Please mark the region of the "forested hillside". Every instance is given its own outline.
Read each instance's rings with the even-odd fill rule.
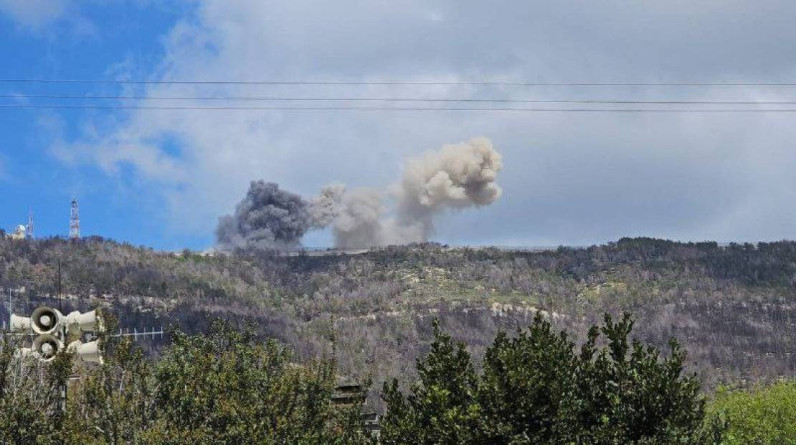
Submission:
[[[546,252],[510,251],[488,248],[453,248],[432,244],[385,248],[354,255],[337,253],[290,256],[239,251],[236,255],[203,255],[191,252],[167,253],[91,237],[77,242],[55,239],[31,241],[0,240],[0,287],[15,290],[14,312],[24,314],[42,302],[55,303],[60,261],[65,309],[105,306],[118,314],[122,327],[135,328],[175,324],[189,332],[204,331],[212,315],[256,323],[261,332],[292,345],[300,357],[316,357],[336,344],[340,372],[355,380],[372,376],[377,388],[389,375],[414,379],[414,359],[427,351],[432,337],[431,318],[438,317],[443,330],[466,342],[477,359],[500,329],[512,331],[529,325],[538,309],[557,327],[581,335],[605,313],[632,312],[636,320],[634,336],[664,348],[670,337],[677,337],[689,353],[687,363],[700,373],[708,388],[724,380],[735,384],[796,375],[796,357],[792,354],[796,338],[796,241],[722,246],[712,243],[686,244],[645,238],[623,239],[606,245],[580,249],[566,248]]]

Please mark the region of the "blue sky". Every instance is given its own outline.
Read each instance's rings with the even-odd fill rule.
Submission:
[[[504,194],[493,206],[442,215],[432,239],[457,244],[544,245],[601,243],[624,236],[646,235],[685,240],[751,241],[793,239],[796,223],[795,128],[792,115],[477,113],[113,110],[56,110],[0,108],[0,227],[9,230],[35,212],[37,236],[67,235],[70,199],[80,199],[82,232],[164,249],[212,247],[217,217],[232,211],[252,179],[272,180],[309,198],[330,182],[387,189],[398,180],[405,159],[447,144],[487,136],[505,158],[499,178]],[[793,82],[796,77],[796,5],[788,1],[740,2],[584,2],[371,1],[311,2],[200,0],[167,3],[143,0],[0,0],[0,79],[49,79],[442,81],[491,80],[582,82],[752,81]],[[796,101],[796,88],[738,87],[658,87],[566,88],[339,86],[53,85],[0,83],[0,94],[133,95],[149,97],[219,95],[548,99],[737,100]],[[305,246],[325,246],[332,241],[328,231],[305,236]],[[1,104],[32,103],[33,99],[3,98]],[[123,102],[130,105],[152,104],[152,100]]]
[[[64,236],[68,233],[70,200],[74,197],[79,199],[84,234],[98,234],[137,244],[175,248],[183,245],[197,247],[209,244],[206,235],[182,237],[163,233],[158,227],[163,222],[151,217],[151,208],[158,205],[158,198],[142,196],[135,188],[129,175],[110,177],[92,165],[69,165],[53,156],[50,149],[55,139],[69,140],[79,137],[81,125],[87,117],[83,110],[59,112],[34,110],[2,110],[0,124],[3,140],[0,152],[0,192],[3,204],[0,214],[0,227],[9,230],[17,224],[26,222],[29,209],[34,213],[37,236]],[[163,53],[162,36],[188,8],[164,8],[142,2],[109,2],[104,7],[98,2],[88,7],[73,5],[64,14],[43,22],[20,20],[9,14],[0,14],[0,53],[4,62],[0,68],[0,77],[28,79],[92,79],[111,78],[131,65],[148,67],[158,62]],[[86,94],[86,89],[81,86],[47,86],[7,84],[2,86],[2,94]]]

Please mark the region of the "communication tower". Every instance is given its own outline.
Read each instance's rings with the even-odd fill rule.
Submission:
[[[78,205],[78,201],[74,198],[71,203],[70,225],[69,238],[72,239],[80,239],[80,226]]]
[[[26,235],[27,239],[33,239],[34,237],[34,217],[32,211],[30,211],[29,214],[27,226],[26,231]]]

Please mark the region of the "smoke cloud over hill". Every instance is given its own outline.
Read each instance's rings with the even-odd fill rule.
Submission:
[[[250,247],[255,248],[269,248],[284,249],[298,246],[301,238],[311,226],[307,203],[301,196],[281,189],[277,184],[260,180],[252,182],[245,197],[237,206],[234,214],[221,217],[216,230],[219,247],[226,249]]]
[[[301,237],[309,230],[331,227],[337,248],[357,248],[426,241],[433,233],[435,216],[447,210],[489,205],[501,196],[501,189],[495,182],[502,167],[502,158],[487,138],[478,138],[464,143],[447,145],[406,162],[402,177],[396,184],[384,190],[364,188],[348,190],[345,185],[337,183],[324,187],[319,195],[308,200],[279,188],[277,184],[257,180],[252,183],[246,196],[238,205],[234,214],[222,217],[217,228],[218,245],[223,249],[242,247],[282,249],[300,246]]]

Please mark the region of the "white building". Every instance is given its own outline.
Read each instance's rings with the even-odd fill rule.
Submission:
[[[9,238],[13,239],[22,240],[26,239],[27,234],[27,230],[25,226],[23,225],[18,225],[13,232],[8,235]]]

